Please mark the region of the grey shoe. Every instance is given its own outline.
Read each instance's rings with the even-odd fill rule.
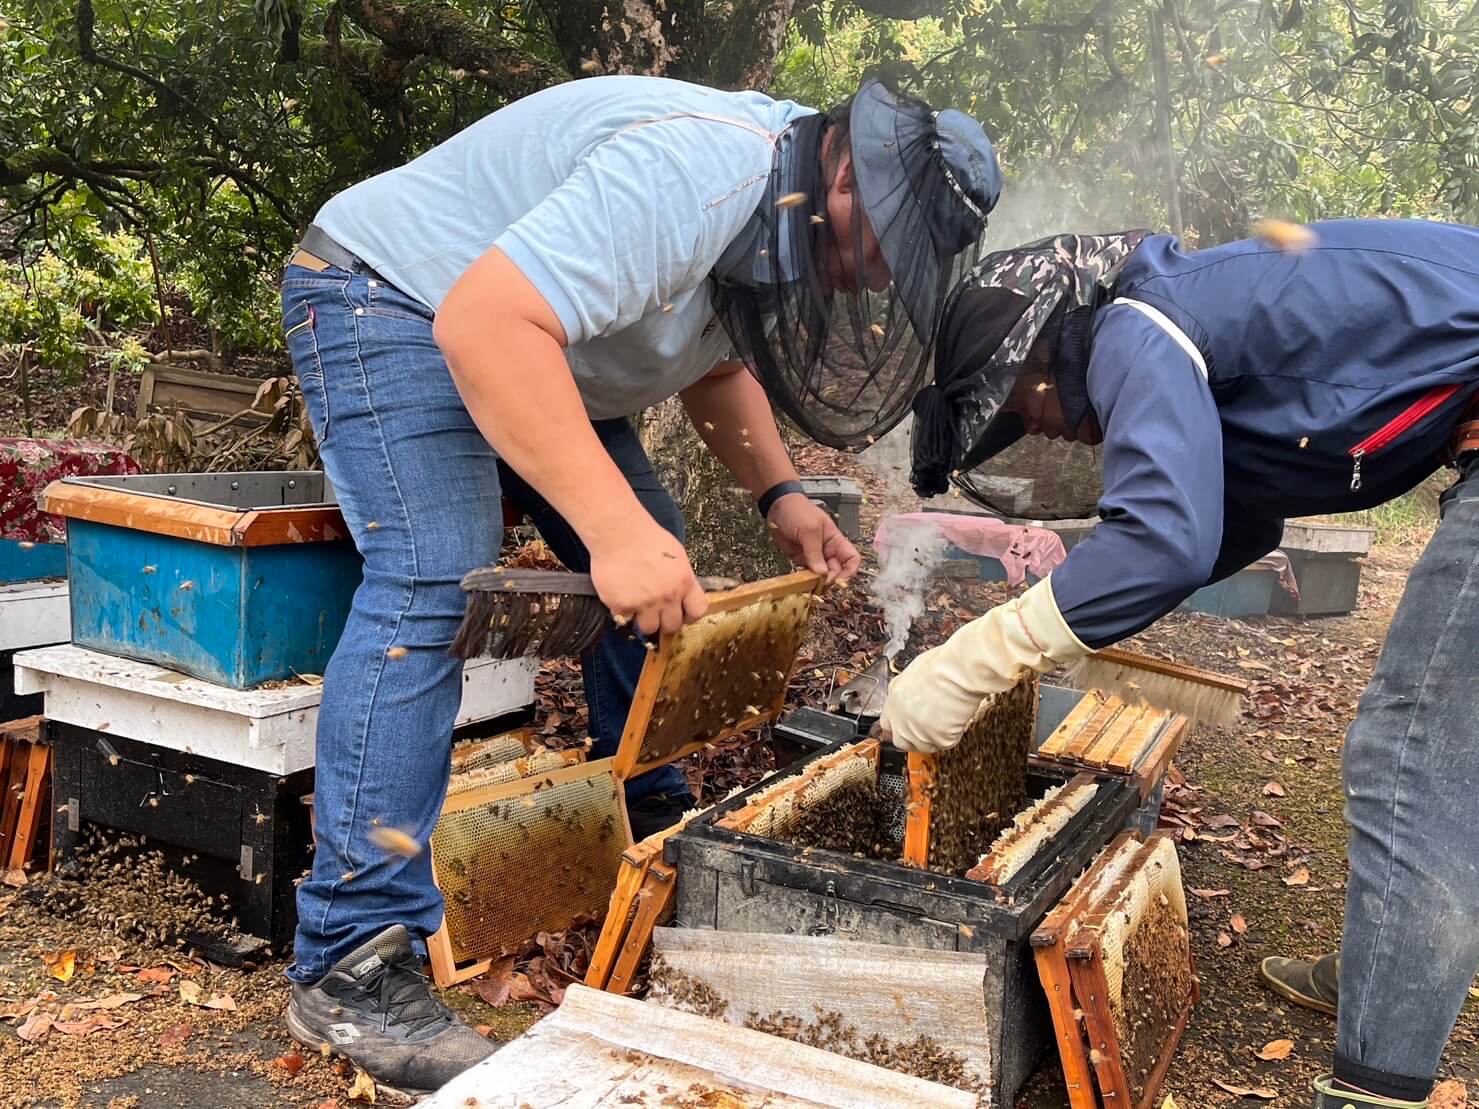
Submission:
[[[1340,955],[1335,953],[1313,961],[1275,957],[1264,958],[1260,966],[1260,976],[1266,986],[1289,1001],[1306,1008],[1333,1015],[1337,1012],[1340,966]]]
[[[406,929],[398,925],[388,929],[341,960],[315,985],[294,984],[286,1016],[288,1030],[296,1041],[317,1051],[326,1046],[352,1061],[380,1083],[408,1094],[430,1093],[495,1051],[497,1046],[463,1022],[432,995]]]

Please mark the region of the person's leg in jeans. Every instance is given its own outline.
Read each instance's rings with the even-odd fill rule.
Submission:
[[[616,753],[640,673],[649,653],[638,639],[628,634],[609,634],[582,657],[582,676],[589,710],[594,757],[608,757]],[[593,425],[610,455],[627,478],[640,503],[662,527],[683,542],[686,529],[681,511],[660,482],[630,421],[623,419],[596,421]],[[571,527],[519,476],[500,463],[503,486],[509,499],[529,516],[561,562],[575,572],[589,572],[590,555]],[[678,767],[669,765],[636,777],[626,784],[627,803],[635,805],[655,796],[667,796],[681,805],[691,796],[686,781]]]
[[[311,874],[298,889],[299,922],[290,979],[302,986],[331,983],[344,997],[296,989],[288,1024],[300,1038],[313,1033],[315,1014],[343,1050],[378,1078],[394,1083],[397,1072],[412,1087],[440,1084],[492,1046],[439,1012],[419,981],[410,942],[430,935],[441,923],[444,903],[433,882],[428,851],[409,859],[374,846],[369,837],[377,824],[402,829],[422,844],[429,841],[445,797],[452,732],[461,697],[461,663],[447,654],[465,607],[459,580],[467,570],[496,561],[501,534],[501,500],[496,458],[467,413],[434,340],[430,313],[388,286],[333,269],[318,273],[293,266],[283,284],[284,317],[290,348],[328,476],[365,568],[340,642],[327,668],[318,723],[315,789],[316,849]],[[329,1017],[352,1000],[370,1006],[362,1028],[343,1033],[348,1017]],[[393,1043],[376,1040],[379,1004],[402,1037]],[[375,940],[396,925],[408,929],[389,944]],[[425,1041],[446,1032],[440,1052]],[[322,1002],[323,1014],[304,1010],[307,1002]],[[393,980],[381,963],[395,965]]]
[[[1445,1045],[1479,967],[1479,666],[1479,460],[1470,457],[1465,477],[1446,494],[1441,523],[1410,577],[1344,750],[1350,872],[1340,970],[1336,1079],[1376,1094],[1413,1101],[1427,1097]]]

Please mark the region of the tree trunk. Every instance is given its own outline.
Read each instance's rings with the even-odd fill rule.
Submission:
[[[688,530],[687,550],[696,574],[728,576],[751,580],[788,572],[790,561],[777,550],[747,494],[692,429],[680,399],[675,397],[647,411],[640,420],[640,436],[661,481],[682,509]]]

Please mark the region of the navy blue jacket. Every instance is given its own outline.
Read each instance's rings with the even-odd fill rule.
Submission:
[[[1069,625],[1086,644],[1097,648],[1136,632],[1170,611],[1199,587],[1232,574],[1279,545],[1284,518],[1368,508],[1401,495],[1433,472],[1462,410],[1479,390],[1479,228],[1415,221],[1348,220],[1312,225],[1318,244],[1303,251],[1281,251],[1250,240],[1185,254],[1172,236],[1150,236],[1128,259],[1111,297],[1136,300],[1154,311],[1112,301],[1096,312],[1087,377],[1088,394],[1104,433],[1101,523],[1053,574],[1054,594]],[[1207,376],[1183,343],[1187,339],[1201,356]],[[1157,309],[1174,328],[1152,319]]]

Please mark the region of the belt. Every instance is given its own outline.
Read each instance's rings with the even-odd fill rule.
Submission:
[[[383,281],[383,277],[371,266],[352,252],[342,247],[317,225],[310,225],[301,238],[297,249],[289,259],[289,263],[320,272],[330,266]]]
[[[1479,452],[1479,394],[1476,394],[1469,402],[1453,432],[1448,449],[1448,457],[1455,460],[1469,452]]]

